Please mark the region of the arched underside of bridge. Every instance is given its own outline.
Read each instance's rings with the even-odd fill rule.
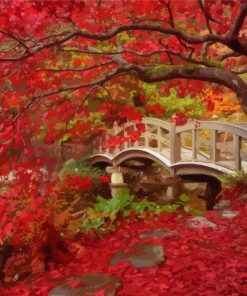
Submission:
[[[138,147],[139,148],[129,148],[125,150],[114,155],[104,154],[105,153],[93,155],[91,158],[91,164],[103,167],[110,166],[119,166],[124,164],[124,162],[131,160],[137,160],[144,163],[148,165],[153,162],[158,163],[163,166],[173,175],[181,176],[188,175],[195,175],[197,174],[202,175],[215,176],[215,174],[219,174],[226,173],[230,174],[234,172],[233,171],[222,167],[216,164],[211,163],[193,162],[180,162],[173,164],[171,164],[170,160],[160,153],[151,149]]]

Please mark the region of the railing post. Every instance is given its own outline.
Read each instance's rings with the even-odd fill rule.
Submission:
[[[99,138],[98,140],[99,142],[98,149],[99,153],[102,153],[103,151],[102,143],[102,139]]]
[[[194,162],[197,158],[197,139],[198,135],[197,130],[195,127],[192,131],[192,159]]]
[[[110,148],[108,146],[105,151],[105,152],[109,154],[110,152]],[[110,136],[108,133],[106,136],[106,142],[107,142]]]
[[[138,143],[139,145],[138,141],[134,141],[136,142],[133,142],[133,147],[138,147]],[[134,124],[134,128],[133,129],[135,133],[137,131],[136,124]]]
[[[162,127],[158,126],[157,131],[157,137],[158,147],[158,151],[161,152],[162,151],[161,140],[161,128]]]
[[[218,161],[218,157],[217,144],[218,137],[217,136],[217,130],[212,130],[211,133],[211,159],[213,163],[216,163]]]
[[[127,133],[125,127],[123,129],[123,136],[126,137],[127,137]],[[128,141],[125,141],[124,144],[124,149],[127,149],[128,147]]]
[[[176,134],[176,127],[175,123],[171,123],[170,128],[169,140],[170,144],[170,159],[171,163],[175,163],[180,160],[181,160],[181,140],[180,135]]]
[[[233,135],[233,148],[234,150],[233,154],[235,162],[235,170],[240,170],[241,168],[241,158],[240,154],[241,148],[241,137],[237,135]]]
[[[144,133],[144,146],[147,147],[149,146],[149,139],[147,133],[148,131]]]

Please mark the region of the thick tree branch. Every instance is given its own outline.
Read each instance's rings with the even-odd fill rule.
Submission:
[[[246,2],[242,4],[240,10],[233,23],[232,27],[227,36],[231,42],[236,42],[234,41],[238,40],[238,36],[244,22],[247,15],[247,2],[245,1]]]
[[[211,82],[223,85],[235,91],[242,106],[245,111],[247,111],[247,86],[245,82],[237,75],[228,70],[213,68],[207,68],[198,66],[190,67],[183,66],[179,67],[176,67],[155,73],[154,73],[148,68],[143,67],[136,65],[127,63],[123,66],[118,68],[111,71],[106,75],[102,77],[97,80],[87,83],[78,84],[67,87],[63,87],[37,96],[33,96],[30,100],[25,106],[20,113],[17,114],[13,119],[10,124],[13,124],[35,104],[39,102],[40,100],[52,95],[61,94],[65,92],[78,90],[78,89],[97,85],[101,85],[115,77],[118,77],[127,74],[131,74],[138,77],[142,81],[149,83],[159,82],[174,79],[189,79],[205,81]]]
[[[246,74],[247,72],[247,67],[245,67],[245,68],[233,70],[231,70],[232,73],[240,75],[242,74]]]
[[[158,72],[159,73],[153,73],[149,71],[144,71],[140,69],[136,68],[139,78],[143,81],[151,83],[154,82],[159,82],[178,78],[198,80],[211,82],[226,86],[234,91],[237,95],[241,105],[246,112],[247,110],[247,86],[245,82],[237,75],[228,70],[215,68],[209,68],[201,67],[197,66],[193,68],[184,67],[174,67],[174,69],[167,70]]]
[[[182,53],[175,52],[171,50],[165,49],[156,50],[149,52],[138,52],[131,50],[124,50],[112,52],[104,52],[95,50],[73,49],[68,49],[64,48],[59,50],[62,50],[60,51],[71,52],[84,53],[92,55],[112,56],[124,54],[130,54],[141,57],[149,57],[153,55],[165,53],[166,54],[178,57],[182,60],[186,61],[190,63],[207,66],[210,67],[213,65],[204,60],[196,60],[191,57],[191,53],[187,56],[180,54]]]

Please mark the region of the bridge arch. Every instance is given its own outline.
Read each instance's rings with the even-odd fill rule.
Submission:
[[[125,161],[134,160],[146,161],[146,160],[158,163],[163,166],[170,172],[172,173],[172,170],[170,166],[170,161],[165,157],[159,153],[148,148],[143,148],[139,147],[141,148],[128,148],[125,150],[120,152],[113,156],[110,155],[105,153],[93,155],[91,158],[91,163],[92,165],[96,165],[103,162],[107,164],[109,164],[113,166],[119,166],[125,162]]]
[[[201,169],[206,175],[211,175],[218,172],[229,173],[233,173],[234,170],[242,168],[247,171],[247,123],[230,124],[228,123],[204,121],[189,121],[185,126],[177,126],[173,123],[170,123],[160,119],[152,118],[143,118],[141,123],[144,125],[144,131],[136,142],[126,141],[116,147],[108,148],[104,148],[104,142],[109,138],[113,136],[120,139],[127,138],[129,134],[134,133],[138,130],[138,125],[141,122],[128,122],[120,126],[115,125],[111,130],[107,130],[106,136],[96,139],[95,143],[97,148],[93,156],[95,162],[97,158],[101,157],[102,161],[106,163],[117,165],[121,164],[125,159],[143,158],[152,160],[162,165],[175,174],[189,174],[185,171],[195,171],[202,174]],[[230,133],[230,141],[221,141],[222,136],[227,137]],[[201,131],[206,131],[208,135],[205,139],[200,135]],[[190,137],[190,143],[189,145],[184,136]]]
[[[206,175],[214,177],[216,173],[217,174],[226,173],[230,174],[232,171],[228,169],[213,163],[193,162],[185,162],[171,163],[170,160],[160,153],[149,148],[142,147],[134,148],[128,148],[114,155],[110,155],[106,153],[102,153],[96,154],[91,157],[90,161],[92,165],[99,165],[105,166],[109,165],[114,166],[119,166],[126,161],[131,160],[149,160],[157,163],[163,166],[170,174],[179,176],[195,174]]]

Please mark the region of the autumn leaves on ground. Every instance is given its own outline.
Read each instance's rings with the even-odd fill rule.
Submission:
[[[49,271],[36,273],[17,283],[11,288],[1,288],[1,295],[65,295],[136,295],[141,292],[143,296],[172,295],[246,295],[246,219],[247,204],[243,202],[234,200],[229,208],[208,212],[201,221],[187,215],[182,211],[157,215],[147,215],[141,219],[121,219],[115,231],[101,236],[82,236],[75,241],[66,241],[67,251],[64,258],[59,257],[58,250],[54,253],[55,257],[48,263]],[[142,256],[143,248],[149,244],[153,250],[159,245],[163,249],[162,254],[158,252]],[[121,251],[125,254],[119,262],[112,262],[112,258]],[[86,274],[91,274],[93,280],[84,282],[79,281]],[[133,246],[142,246],[139,250],[133,250]],[[33,262],[33,267],[38,268],[38,261]],[[108,275],[107,279],[101,279],[102,275]],[[61,262],[58,264],[53,261],[57,258]]]
[[[224,177],[226,182],[233,184],[222,191],[222,197],[213,211],[207,211],[198,198],[182,194],[179,201],[169,205],[160,205],[147,199],[130,195],[128,190],[122,190],[113,198],[98,197],[96,201],[92,202],[93,198],[100,192],[108,193],[105,187],[109,186],[109,176],[103,176],[101,170],[71,160],[60,173],[61,181],[55,181],[47,185],[36,203],[30,204],[17,215],[16,209],[20,209],[27,200],[1,201],[1,205],[4,209],[1,221],[6,221],[1,230],[3,240],[2,265],[3,285],[0,290],[2,295],[10,296],[19,295],[29,296],[84,295],[135,295],[141,291],[143,295],[246,295],[246,214],[247,210],[246,197],[247,193],[246,175],[240,174],[236,184],[234,184],[236,177]],[[8,188],[8,195],[13,190],[23,194],[24,190],[29,190],[29,196],[36,193],[46,175],[36,170],[36,178],[24,171],[22,176],[28,178],[29,188],[25,189],[17,182]],[[82,175],[86,173],[94,177]],[[76,173],[72,173],[76,167]]]

